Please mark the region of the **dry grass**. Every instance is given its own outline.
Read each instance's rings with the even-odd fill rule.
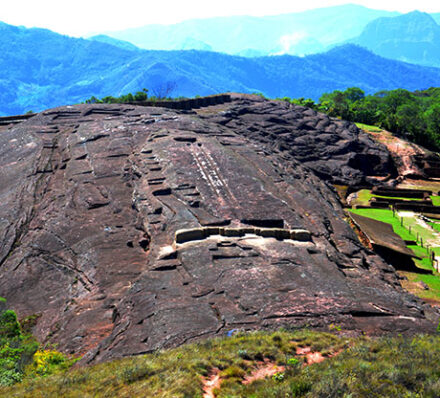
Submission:
[[[279,331],[271,334],[259,332],[238,334],[228,338],[210,340],[148,355],[129,358],[73,370],[45,378],[29,379],[12,387],[0,389],[0,397],[138,397],[203,397],[203,381],[215,367],[219,370],[223,379],[219,388],[214,391],[215,397],[295,397],[382,396],[393,397],[440,396],[438,365],[440,358],[440,336],[424,336],[413,338],[393,338],[371,339],[364,337],[353,339],[331,334],[302,330],[293,332]],[[243,382],[265,358],[284,370],[266,378],[244,384]],[[320,352],[327,357],[325,361],[304,367],[304,358],[296,354],[299,347],[308,347],[315,352]],[[329,358],[336,351],[338,356]]]

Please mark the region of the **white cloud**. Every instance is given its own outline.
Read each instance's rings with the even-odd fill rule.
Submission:
[[[394,10],[407,12],[417,8],[422,11],[433,12],[440,12],[440,5],[438,1],[428,0],[420,0],[416,3],[397,0],[310,0],[306,3],[289,0],[273,0],[269,2],[260,2],[253,0],[225,0],[218,2],[209,2],[205,0],[170,0],[166,1],[130,0],[77,0],[73,1],[51,0],[3,0],[0,9],[0,21],[16,25],[45,27],[58,32],[77,36],[95,32],[124,29],[154,23],[175,23],[186,19],[233,15],[248,15],[261,16],[303,11],[309,9],[325,7],[353,2],[372,8]]]
[[[286,35],[281,36],[279,41],[280,43],[281,49],[279,53],[276,55],[287,54],[292,53],[295,48],[295,46],[308,36],[307,35],[306,33],[298,32],[294,32],[294,33]]]

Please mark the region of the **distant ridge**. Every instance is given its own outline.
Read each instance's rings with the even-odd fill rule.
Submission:
[[[395,17],[379,18],[369,23],[358,38],[350,41],[365,47],[377,54],[389,58],[409,62],[422,65],[440,67],[440,27],[432,16],[426,13],[415,11],[413,12]]]
[[[109,36],[101,34],[102,35],[96,35],[89,38],[91,40],[92,40],[112,45],[123,49],[130,50],[139,50],[139,48],[133,44],[126,41],[115,39]]]
[[[382,17],[400,15],[396,12],[369,9],[363,6],[351,4],[310,10],[303,12],[261,17],[241,16],[221,17],[190,20],[171,25],[148,25],[141,27],[128,29],[123,31],[104,32],[109,36],[130,42],[143,49],[156,50],[180,50],[184,49],[209,50],[235,55],[252,56],[283,54],[298,55],[305,55],[322,51],[328,46],[343,42],[349,38],[358,36],[367,24],[377,18]]]

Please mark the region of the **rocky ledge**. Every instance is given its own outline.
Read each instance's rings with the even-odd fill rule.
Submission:
[[[323,328],[333,324],[354,332],[383,333],[433,332],[438,315],[433,309],[403,291],[393,268],[363,247],[345,221],[342,208],[330,183],[355,184],[396,173],[387,151],[352,125],[303,108],[250,96],[234,95],[231,102],[194,111],[184,111],[126,105],[79,105],[52,109],[0,132],[0,292],[21,317],[36,315],[35,335],[42,341],[55,342],[66,352],[85,354],[85,361],[96,361],[142,353],[240,329],[247,330],[305,326]]]

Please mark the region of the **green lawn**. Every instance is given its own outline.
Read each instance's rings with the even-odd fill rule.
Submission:
[[[352,204],[363,205],[368,205],[371,198],[386,199],[392,199],[406,201],[419,201],[424,200],[419,198],[396,197],[385,196],[372,194],[370,189],[364,189],[357,192],[357,197]],[[432,201],[435,206],[440,206],[440,197],[436,196],[431,196]]]
[[[431,246],[435,242],[440,243],[438,235],[430,229],[426,228],[418,222],[416,218],[412,216],[403,216],[403,223],[396,210],[395,215],[397,216],[393,216],[393,211],[386,209],[372,209],[347,209],[351,212],[384,222],[392,225],[395,232],[405,240],[412,240],[423,239],[424,245],[427,243]],[[435,248],[434,251],[440,255],[440,248]],[[436,224],[436,229],[438,232],[440,225]],[[404,211],[399,214],[405,214]],[[425,254],[426,256],[426,249]]]
[[[385,222],[392,225],[394,232],[400,236],[405,240],[416,240],[418,232],[425,242],[433,241],[436,237],[431,230],[427,230],[417,223],[414,217],[403,217],[403,228],[399,217],[393,217],[393,211],[385,209],[347,209],[351,212],[380,221]],[[440,300],[440,280],[439,275],[432,266],[426,248],[419,245],[407,245],[417,255],[423,259],[419,260],[415,259],[416,265],[420,268],[428,270],[433,272],[433,274],[426,274],[406,272],[401,272],[412,282],[417,282],[422,281],[428,285],[429,290],[421,290],[416,292],[417,295],[423,298]],[[440,256],[440,248],[436,247],[430,250],[434,250],[436,256]],[[407,228],[411,225],[411,235]],[[440,225],[436,225],[439,229]]]
[[[400,236],[405,240],[413,240],[415,239],[414,235],[410,234],[406,228],[401,226],[401,222],[399,218],[393,216],[393,211],[388,209],[376,209],[371,208],[367,209],[347,209],[352,213],[367,217],[393,225],[394,232]]]
[[[379,133],[383,131],[382,129],[376,126],[369,125],[361,123],[354,123],[356,124],[358,128],[371,132],[374,132]]]
[[[428,257],[426,257],[421,260],[415,260],[416,265],[420,268],[435,272],[433,274],[424,274],[409,272],[400,272],[407,277],[410,282],[424,282],[429,288],[429,290],[418,290],[414,293],[420,297],[424,299],[429,299],[440,300],[440,279],[438,274],[434,270]],[[415,253],[421,257],[426,255],[426,251],[422,248],[418,246],[411,245],[407,247],[412,249]]]
[[[440,232],[440,223],[431,222],[427,224],[431,225],[432,228],[439,232]]]
[[[430,196],[432,200],[433,205],[438,206],[440,206],[440,196],[432,196],[434,195]]]

